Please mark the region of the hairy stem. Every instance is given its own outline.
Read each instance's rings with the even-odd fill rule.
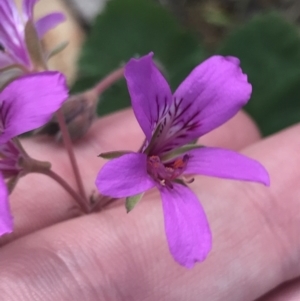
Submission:
[[[80,194],[82,198],[86,200],[86,195],[83,184],[76,159],[72,145],[72,142],[70,136],[64,117],[62,109],[57,110],[57,118],[60,128],[65,147],[68,153],[69,159],[71,163],[75,178],[78,188]]]
[[[76,201],[82,210],[83,212],[88,213],[90,212],[90,209],[88,204],[85,198],[75,192],[69,184],[61,177],[50,169],[43,169],[36,171],[35,172],[49,176],[51,178],[64,188]]]

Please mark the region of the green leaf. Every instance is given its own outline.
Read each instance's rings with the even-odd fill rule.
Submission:
[[[265,135],[271,134],[300,121],[300,40],[299,33],[296,27],[282,19],[279,15],[273,13],[259,16],[258,16],[236,31],[228,38],[220,49],[219,53],[226,55],[233,55],[240,58],[243,71],[248,75],[249,81],[253,87],[253,91],[252,98],[246,108],[246,109],[255,119]]]
[[[130,151],[113,151],[109,152],[101,153],[101,154],[97,156],[105,159],[111,159],[118,158],[126,154],[131,153],[133,152]]]
[[[107,3],[106,8],[102,14],[98,16],[87,39],[83,49],[79,63],[79,77],[73,88],[73,91],[82,91],[91,87],[102,78],[114,69],[124,64],[132,57],[138,57],[153,51],[155,60],[161,64],[172,87],[175,88],[185,77],[204,57],[204,53],[197,40],[189,33],[181,28],[172,15],[161,6],[150,0],[112,0]],[[125,80],[121,80],[103,94],[98,109],[99,116],[108,113],[130,105],[130,101],[126,85]]]
[[[126,208],[128,214],[136,205],[142,198],[144,194],[145,193],[142,193],[137,195],[131,196],[126,198],[126,206],[125,204]]]
[[[174,182],[183,186],[188,187],[186,183],[181,179],[174,179]]]
[[[51,50],[47,56],[47,60],[48,60],[62,51],[69,45],[69,42],[67,41],[65,41],[59,44],[53,49]]]

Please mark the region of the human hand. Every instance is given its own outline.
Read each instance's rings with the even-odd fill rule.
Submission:
[[[163,218],[160,198],[157,190],[150,191],[130,214],[126,214],[123,201],[117,201],[112,207],[91,215],[75,217],[74,201],[52,180],[40,175],[30,175],[22,179],[11,197],[11,206],[15,221],[14,234],[1,238],[0,261],[0,284],[1,300],[8,301],[63,300],[111,300],[116,301],[167,300],[203,300],[211,301],[222,300],[245,301],[256,300],[284,282],[297,278],[300,274],[300,241],[299,237],[300,219],[300,160],[298,139],[300,128],[296,126],[261,141],[255,126],[244,113],[240,112],[233,119],[201,139],[202,144],[239,150],[262,163],[270,173],[271,188],[259,184],[198,176],[191,186],[203,205],[212,229],[213,248],[207,259],[190,270],[178,265],[169,253],[163,225]],[[95,189],[93,184],[100,167],[106,162],[96,156],[102,152],[123,149],[137,150],[143,141],[143,135],[131,111],[125,111],[104,118],[96,122],[86,137],[74,146],[87,192]],[[74,182],[69,163],[62,147],[50,142],[45,138],[34,138],[23,142],[33,158],[52,161],[54,170],[69,181]],[[270,297],[262,297],[262,301],[297,300],[297,281],[293,284],[278,290]]]

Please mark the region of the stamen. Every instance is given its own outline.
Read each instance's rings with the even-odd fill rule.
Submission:
[[[187,179],[184,175],[182,178],[184,182],[184,183],[189,184],[193,183],[195,179],[193,178]]]
[[[180,177],[185,169],[189,158],[189,155],[185,154],[183,157],[177,158],[172,162],[165,164],[163,163],[159,157],[160,156],[155,156],[155,155],[148,157],[147,164],[147,170],[149,175],[157,182],[161,185],[165,187],[173,188],[173,186],[172,182]]]
[[[166,180],[164,179],[160,181],[160,183],[162,186],[166,186]]]

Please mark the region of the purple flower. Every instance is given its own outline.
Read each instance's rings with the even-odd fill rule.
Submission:
[[[9,84],[0,94],[0,145],[19,135],[37,128],[43,125],[49,121],[54,113],[59,109],[68,96],[68,91],[65,78],[61,73],[49,71],[48,72],[34,73],[20,77]]]
[[[22,170],[22,168],[20,164],[23,156],[22,155],[17,145],[11,140],[6,143],[0,145],[0,171],[5,179],[8,179],[13,177],[17,177],[21,174]]]
[[[28,20],[33,21],[33,7],[38,0],[23,0],[22,15],[19,15],[19,12],[15,4],[14,0],[0,0],[0,43],[4,49],[4,51],[0,52],[0,68],[2,68],[14,64],[18,64],[24,66],[28,71],[32,71],[33,66],[31,62],[27,47],[25,41],[25,26]],[[66,19],[62,13],[52,13],[45,16],[35,22],[35,27],[39,38],[41,39],[47,31],[53,28]]]
[[[7,188],[3,179],[3,175],[6,178],[22,176],[22,168],[19,164],[22,157],[19,148],[10,140],[21,134],[39,127],[48,122],[51,118],[53,113],[57,111],[68,97],[68,91],[65,78],[60,72],[48,72],[34,73],[20,77],[9,84],[0,94],[0,155],[2,158],[0,161],[0,235],[11,232],[12,230],[12,218],[9,210],[8,195]]]
[[[118,198],[127,196],[127,208],[131,209],[140,198],[142,193],[154,187],[159,189],[162,199],[166,233],[170,251],[177,262],[189,268],[193,266],[195,262],[204,260],[211,249],[211,232],[203,209],[195,194],[187,186],[185,175],[198,174],[232,179],[259,182],[269,186],[269,178],[268,174],[262,165],[256,161],[233,151],[216,148],[202,147],[188,143],[214,129],[233,117],[250,98],[252,88],[239,66],[239,59],[232,57],[213,56],[195,68],[183,82],[172,96],[169,86],[164,78],[152,61],[152,53],[137,60],[131,59],[125,69],[125,74],[134,112],[137,119],[146,136],[146,140],[139,153],[128,152],[108,162],[99,173],[96,180],[96,185],[102,194]],[[108,153],[103,157],[113,157],[114,153]]]

